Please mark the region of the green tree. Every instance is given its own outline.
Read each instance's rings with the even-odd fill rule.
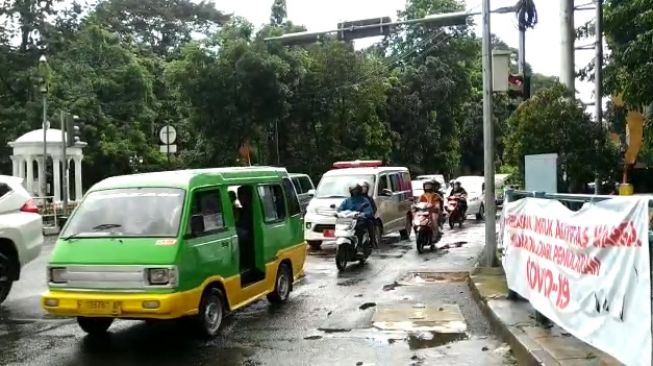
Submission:
[[[625,101],[632,106],[645,106],[653,103],[653,66],[651,59],[653,52],[653,17],[650,12],[653,7],[653,0],[607,0],[605,6],[604,27],[607,43],[610,49],[605,68],[605,75],[606,91],[615,94],[623,92]]]
[[[286,22],[287,14],[287,8],[285,0],[274,0],[271,10],[270,24],[278,26],[282,25]]]
[[[593,123],[585,112],[581,103],[576,99],[561,84],[542,90],[529,100],[521,104],[508,121],[509,129],[505,137],[505,163],[518,167],[522,179],[524,174],[524,156],[529,154],[558,153],[562,173],[566,174],[567,180],[561,188],[574,192],[582,192],[585,184],[593,180],[596,171],[604,178],[611,177],[617,167],[616,152],[613,146],[604,143],[603,132],[598,124]]]
[[[103,0],[98,5],[93,16],[98,24],[102,24],[110,30],[132,38],[136,42],[146,45],[159,54],[167,55],[178,50],[180,46],[190,41],[193,33],[208,34],[216,31],[218,27],[228,20],[228,16],[216,9],[215,4],[210,1],[172,0]]]

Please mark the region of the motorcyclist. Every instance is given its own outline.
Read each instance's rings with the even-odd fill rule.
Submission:
[[[349,186],[350,197],[346,198],[337,209],[338,212],[343,211],[356,211],[361,213],[363,217],[359,220],[358,225],[363,225],[367,227],[371,239],[372,237],[374,213],[369,197],[363,194],[363,182],[357,182]]]
[[[375,244],[373,245],[377,248],[379,243],[377,242],[375,226],[375,222],[377,211],[377,207],[375,202],[373,198],[370,194],[370,184],[364,180],[360,182],[362,187],[362,193],[364,197],[368,199],[373,212],[372,228],[369,233],[371,242]]]
[[[467,206],[467,192],[462,186],[461,182],[457,181],[455,181],[451,192],[451,196],[459,196],[460,198],[460,207],[464,218],[465,214],[466,216]]]
[[[435,240],[439,227],[439,218],[442,211],[444,202],[442,197],[439,192],[440,188],[440,183],[434,180],[424,181],[423,185],[424,193],[419,197],[419,202],[425,202],[431,206],[431,220],[433,240]]]

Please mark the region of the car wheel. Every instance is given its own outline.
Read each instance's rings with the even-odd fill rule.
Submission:
[[[203,337],[213,337],[218,334],[225,313],[224,296],[218,287],[211,287],[206,290],[203,295],[200,303],[199,312],[195,319],[198,333]]]
[[[481,205],[479,209],[479,211],[476,215],[476,219],[479,221],[483,220],[484,218],[484,205]]]
[[[77,317],[77,322],[81,329],[85,332],[91,336],[97,336],[105,334],[113,322],[115,318],[91,317]]]
[[[288,264],[282,263],[279,267],[277,273],[277,277],[275,283],[275,288],[273,292],[267,295],[268,300],[272,303],[276,304],[280,304],[286,302],[289,296],[292,286],[292,274]]]
[[[374,246],[377,248],[381,245],[383,232],[382,229],[382,225],[380,221],[377,221],[374,227],[375,233],[375,241]]]
[[[0,303],[2,303],[7,297],[12,287],[13,281],[10,276],[11,270],[11,261],[9,257],[0,252]]]
[[[321,246],[322,242],[320,241],[309,241],[307,242],[309,246],[312,250],[316,250],[316,251],[321,249]]]

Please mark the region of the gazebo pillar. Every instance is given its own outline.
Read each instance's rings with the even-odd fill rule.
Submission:
[[[81,156],[76,156],[74,157],[75,167],[75,201],[79,202],[81,201],[83,197],[82,186],[82,161],[83,157]]]
[[[18,164],[18,177],[25,179],[25,161],[23,157],[22,156],[18,156],[17,158]]]
[[[34,174],[34,161],[32,156],[28,155],[26,158],[27,168],[26,187],[30,195],[34,194],[33,190]]]
[[[17,157],[16,157],[12,155],[10,158],[12,162],[12,176],[17,177],[18,175],[18,162]]]
[[[45,172],[45,168],[43,168],[44,160],[42,157],[37,158],[38,174],[38,189],[39,195],[40,197],[44,197],[46,196],[46,192],[44,192],[43,188],[45,183],[46,175],[47,174],[42,174]]]
[[[61,184],[60,163],[61,163],[59,158],[53,157],[53,167],[54,189],[54,201],[57,202],[61,202]]]

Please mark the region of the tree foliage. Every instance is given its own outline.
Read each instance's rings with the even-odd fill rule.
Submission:
[[[263,39],[305,29],[289,21],[285,0],[270,0],[270,23],[257,30],[245,19],[226,15],[211,2],[186,0],[102,0],[98,4],[73,2],[17,0],[0,3],[0,13],[8,20],[0,26],[0,148],[0,172],[10,170],[8,142],[41,124],[42,103],[38,79],[38,58],[47,54],[51,76],[48,93],[49,117],[53,122],[60,111],[79,115],[86,123],[82,136],[89,145],[85,152],[85,183],[90,184],[107,176],[145,170],[246,164],[240,147],[251,146],[250,159],[253,164],[280,165],[318,177],[337,159],[383,159],[389,163],[409,166],[414,173],[481,174],[483,167],[481,51],[480,40],[467,25],[449,27],[413,26],[394,33],[370,49],[358,50],[329,36],[314,44],[289,47]],[[506,122],[519,102],[505,95],[494,96],[497,157],[501,165],[514,161],[516,150],[503,139],[510,127]],[[409,0],[400,15],[403,20],[464,9],[462,0]],[[169,161],[159,151],[158,130],[167,124],[176,126],[178,154]],[[550,78],[535,75],[532,85],[534,91],[552,85]],[[495,37],[492,42],[498,47],[508,47]],[[548,109],[551,124],[555,113]],[[577,161],[589,158],[585,153]]]
[[[520,106],[508,121],[508,130],[505,136],[505,159],[508,164],[519,167],[520,176],[524,176],[524,155],[536,154],[558,153],[561,179],[566,176],[561,188],[574,192],[583,191],[585,183],[592,181],[597,172],[606,178],[612,176],[616,167],[616,152],[613,146],[603,142],[601,126],[592,122],[585,112],[581,103],[562,85],[558,85],[542,90]]]
[[[625,101],[631,105],[639,107],[653,103],[653,46],[653,0],[607,0],[605,7],[605,13],[604,26],[606,37],[610,50],[608,62],[605,68],[607,91],[614,94],[623,92]]]

